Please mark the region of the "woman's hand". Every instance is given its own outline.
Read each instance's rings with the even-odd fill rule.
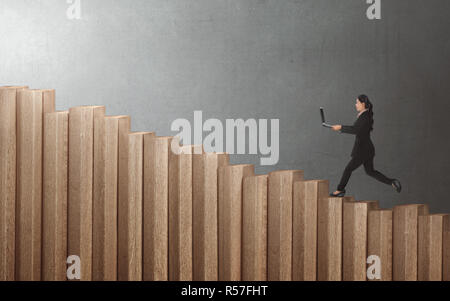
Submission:
[[[335,131],[340,131],[342,128],[342,126],[340,125],[335,125],[331,128]]]

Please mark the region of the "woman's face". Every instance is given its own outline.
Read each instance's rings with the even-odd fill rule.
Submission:
[[[359,101],[359,99],[356,99],[356,105],[355,103],[356,109],[359,113],[360,112],[364,110],[365,110],[365,104]]]

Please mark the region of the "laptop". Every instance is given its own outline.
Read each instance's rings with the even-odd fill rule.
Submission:
[[[325,117],[324,108],[321,107],[320,110],[321,118],[322,122],[322,126],[326,127],[327,128],[332,128],[332,125],[326,123]]]

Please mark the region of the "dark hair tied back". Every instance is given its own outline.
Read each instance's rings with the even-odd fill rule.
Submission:
[[[368,113],[370,114],[371,120],[371,127],[370,131],[373,131],[373,126],[374,122],[373,115],[374,115],[373,110],[373,105],[370,101],[367,95],[361,94],[363,95],[358,96],[358,99],[360,102],[365,104],[365,108],[368,109]]]

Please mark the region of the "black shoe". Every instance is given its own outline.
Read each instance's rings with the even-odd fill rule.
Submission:
[[[392,185],[396,190],[399,194],[401,192],[402,188],[400,181],[396,179],[394,179],[392,183]]]
[[[333,197],[344,197],[346,192],[345,189],[338,194],[331,193],[330,196]]]

